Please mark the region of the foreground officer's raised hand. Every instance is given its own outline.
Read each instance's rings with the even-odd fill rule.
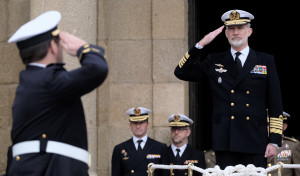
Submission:
[[[87,43],[86,41],[67,32],[60,32],[60,34],[59,36],[62,42],[61,41],[62,46],[67,53],[73,56],[76,56],[77,52],[79,48]]]

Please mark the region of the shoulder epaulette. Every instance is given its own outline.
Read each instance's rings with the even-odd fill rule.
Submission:
[[[289,140],[295,142],[299,142],[297,139],[285,136],[283,136],[284,139]]]
[[[94,45],[87,44],[82,46],[78,49],[77,54],[77,55],[80,61],[81,61],[81,60],[83,56],[83,54],[88,53],[99,53],[103,55],[104,55],[104,49],[98,46]]]

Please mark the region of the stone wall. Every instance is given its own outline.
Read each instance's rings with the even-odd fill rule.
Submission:
[[[21,25],[43,12],[50,10],[61,11],[62,17],[59,28],[86,39],[89,43],[97,43],[106,49],[106,56],[109,66],[109,75],[107,79],[98,89],[83,97],[85,111],[88,128],[89,150],[92,155],[92,165],[90,169],[90,175],[109,176],[110,172],[112,150],[115,145],[130,138],[132,134],[129,127],[128,119],[125,113],[129,108],[140,106],[151,109],[149,136],[165,143],[170,143],[167,119],[172,113],[179,113],[188,114],[188,84],[175,78],[173,72],[178,62],[187,49],[188,20],[187,15],[188,4],[186,0],[52,0],[0,0],[0,50],[1,54],[0,63],[0,96],[1,100],[0,111],[0,174],[4,172],[6,164],[6,156],[7,148],[11,143],[10,139],[11,119],[11,107],[18,82],[18,74],[24,67],[19,58],[17,49],[14,44],[7,44],[7,40],[17,29]],[[64,55],[67,69],[71,70],[79,66],[77,59]]]
[[[7,149],[10,144],[11,146],[10,133],[12,121],[11,112],[11,106],[13,101],[14,95],[18,82],[18,74],[24,67],[20,59],[18,59],[18,52],[16,46],[7,44],[8,39],[16,30],[20,25],[24,23],[30,19],[30,13],[29,0],[20,1],[18,0],[0,0],[0,51],[1,55],[0,60],[0,118],[0,176],[4,171],[6,166],[7,154]]]

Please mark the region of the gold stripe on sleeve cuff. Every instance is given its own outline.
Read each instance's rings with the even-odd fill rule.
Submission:
[[[282,135],[283,121],[283,120],[282,116],[279,116],[279,118],[270,117],[270,133],[276,133]]]
[[[282,130],[277,129],[273,128],[270,128],[270,133],[274,133],[282,135]]]

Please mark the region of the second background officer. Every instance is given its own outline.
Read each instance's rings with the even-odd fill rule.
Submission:
[[[206,168],[205,163],[204,153],[198,150],[194,150],[188,143],[188,138],[191,133],[191,126],[193,122],[191,119],[184,115],[180,114],[172,114],[168,120],[170,124],[171,130],[171,134],[172,144],[162,153],[161,162],[162,164],[171,165],[187,165],[191,163],[200,168],[204,169]],[[168,175],[177,176],[182,176],[188,174],[188,170],[174,170],[162,170],[161,173],[162,176],[170,176]],[[193,174],[195,176],[201,175],[202,174],[194,171]]]

